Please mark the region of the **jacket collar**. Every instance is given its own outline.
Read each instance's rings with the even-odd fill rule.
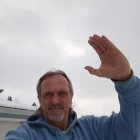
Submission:
[[[35,114],[28,117],[27,120],[27,124],[34,126],[42,127],[46,127],[50,132],[51,130],[51,133],[55,134],[55,135],[59,133],[60,135],[63,134],[63,135],[68,133],[75,125],[77,120],[77,115],[75,111],[73,111],[69,118],[68,126],[66,130],[64,131],[63,131],[60,129],[46,122],[43,117],[41,117]]]

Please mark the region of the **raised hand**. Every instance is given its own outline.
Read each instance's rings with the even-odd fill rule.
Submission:
[[[129,63],[127,59],[119,49],[115,47],[115,46],[107,37],[103,36],[94,35],[91,37],[89,37],[88,43],[93,47],[99,56],[100,60],[101,60],[101,64],[99,68],[97,69],[90,66],[86,66],[85,69],[89,71],[90,74],[93,74],[100,77],[104,77],[115,80],[123,80],[121,81],[127,80],[131,73],[131,69]]]

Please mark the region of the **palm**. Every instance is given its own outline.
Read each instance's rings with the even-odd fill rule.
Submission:
[[[104,36],[100,37],[96,35],[92,36],[94,37],[90,37],[89,42],[90,45],[95,49],[99,56],[101,61],[101,67],[100,65],[99,69],[92,68],[91,66],[87,66],[86,69],[92,74],[96,75],[100,77],[105,77],[111,79],[122,80],[128,77],[128,75],[130,75],[131,70],[128,61],[124,55],[105,37]]]

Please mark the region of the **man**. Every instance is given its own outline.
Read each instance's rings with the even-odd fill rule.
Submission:
[[[48,72],[40,78],[37,86],[38,98],[40,103],[40,107],[36,114],[33,115],[28,118],[27,122],[15,130],[9,131],[4,140],[140,140],[140,79],[135,76],[134,75],[131,69],[128,61],[124,55],[113,44],[104,36],[93,35],[93,36],[89,38],[89,44],[95,49],[99,56],[101,61],[101,65],[99,69],[92,68],[91,66],[86,66],[85,69],[89,71],[90,74],[96,75],[100,77],[105,77],[110,79],[114,82],[116,90],[117,90],[120,103],[120,112],[117,114],[113,113],[110,117],[103,116],[101,117],[89,116],[85,116],[78,119],[75,111],[71,109],[73,94],[73,90],[71,82],[67,76],[63,71],[54,71]]]

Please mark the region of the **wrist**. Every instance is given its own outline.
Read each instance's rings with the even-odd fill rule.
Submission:
[[[120,82],[124,82],[130,79],[133,75],[133,71],[134,70],[130,69],[130,74],[125,78],[121,80],[110,79],[114,82],[119,81]]]

